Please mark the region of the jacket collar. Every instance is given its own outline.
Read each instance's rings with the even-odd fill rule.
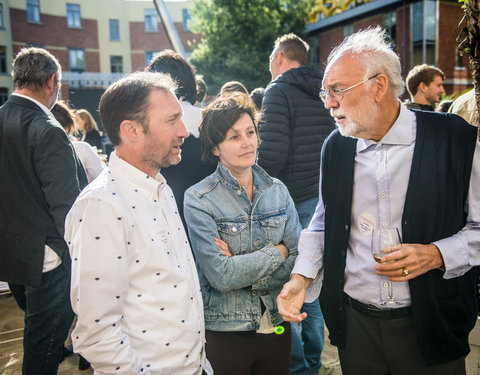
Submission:
[[[254,190],[264,190],[268,188],[273,185],[273,179],[260,167],[256,163],[252,167],[253,178]],[[239,190],[240,186],[237,180],[223,164],[224,163],[219,162],[217,166],[216,172],[217,178],[229,187],[235,190]]]

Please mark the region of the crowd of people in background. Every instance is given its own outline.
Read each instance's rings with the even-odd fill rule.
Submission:
[[[23,48],[14,60],[14,93],[0,109],[0,248],[0,279],[7,281],[15,300],[25,313],[23,373],[28,374],[56,374],[61,359],[70,352],[63,346],[76,315],[72,336],[73,350],[81,355],[83,369],[91,365],[98,374],[316,375],[320,372],[326,325],[331,343],[337,347],[343,374],[464,374],[469,334],[476,321],[478,310],[477,284],[480,259],[480,196],[473,187],[480,178],[480,157],[475,127],[477,114],[472,91],[455,100],[445,99],[444,74],[440,68],[425,64],[413,67],[406,77],[408,100],[400,101],[404,88],[400,61],[380,28],[370,28],[349,36],[331,52],[324,72],[308,65],[309,45],[294,33],[277,38],[269,58],[270,84],[249,91],[241,81],[227,81],[216,95],[209,95],[204,78],[178,53],[167,49],[155,56],[143,72],[131,73],[110,86],[101,97],[99,108],[102,132],[89,110],[72,108],[57,99],[62,71],[57,59],[43,48]],[[371,236],[382,229],[396,229],[404,243],[398,251],[383,251],[376,264],[371,252]],[[106,161],[104,137],[115,147]]]

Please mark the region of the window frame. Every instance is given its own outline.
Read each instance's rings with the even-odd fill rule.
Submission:
[[[7,46],[0,45],[0,74],[8,74],[7,54]],[[3,52],[2,54],[2,50],[3,48]]]
[[[66,9],[67,27],[73,29],[81,29],[82,27],[81,16],[81,8],[80,4],[72,3],[66,3]],[[72,8],[76,8],[77,9],[72,9]]]
[[[156,9],[152,8],[148,8],[144,9],[144,18],[145,32],[159,32],[159,18]],[[156,21],[154,24],[153,19],[153,17]]]
[[[144,54],[145,58],[145,66],[147,67],[153,59],[154,58],[156,54],[160,53],[160,51],[158,50],[145,50]],[[148,56],[150,56],[149,60],[148,57]]]
[[[83,48],[70,47],[68,50],[69,72],[75,72],[82,73],[87,71],[86,56],[85,49]],[[72,67],[72,57],[71,53],[75,53],[73,52],[82,52],[83,54],[83,58],[84,66],[82,67],[73,67],[73,70]],[[77,58],[79,57],[74,57]]]
[[[40,0],[26,0],[26,12],[27,22],[32,23],[37,23],[37,24],[41,23],[40,12]]]
[[[110,41],[120,41],[120,34],[119,23],[119,19],[109,19],[109,31]],[[117,36],[116,37],[116,38],[113,37]]]
[[[110,72],[113,73],[123,73],[123,56],[121,55],[110,55]],[[111,60],[115,58],[120,58],[120,64],[117,62],[115,62],[115,63]],[[111,69],[115,66],[120,66],[120,71],[114,71],[114,69]]]

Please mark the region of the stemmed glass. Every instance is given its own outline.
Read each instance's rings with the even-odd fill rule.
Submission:
[[[389,229],[382,229],[372,230],[371,246],[371,250],[374,258],[377,263],[381,264],[381,258],[388,253],[399,250],[401,247],[401,239],[397,228],[393,228]],[[393,296],[393,292],[392,283],[390,280],[387,280],[388,284],[388,300],[383,302],[382,305],[390,308],[394,308],[397,304]]]

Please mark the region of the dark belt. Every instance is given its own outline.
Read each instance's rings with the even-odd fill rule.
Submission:
[[[365,315],[374,319],[385,320],[396,319],[411,316],[412,311],[410,306],[406,307],[399,308],[393,309],[381,309],[375,306],[362,303],[352,298],[346,294],[344,294],[344,298],[346,303],[354,309],[359,312]]]

